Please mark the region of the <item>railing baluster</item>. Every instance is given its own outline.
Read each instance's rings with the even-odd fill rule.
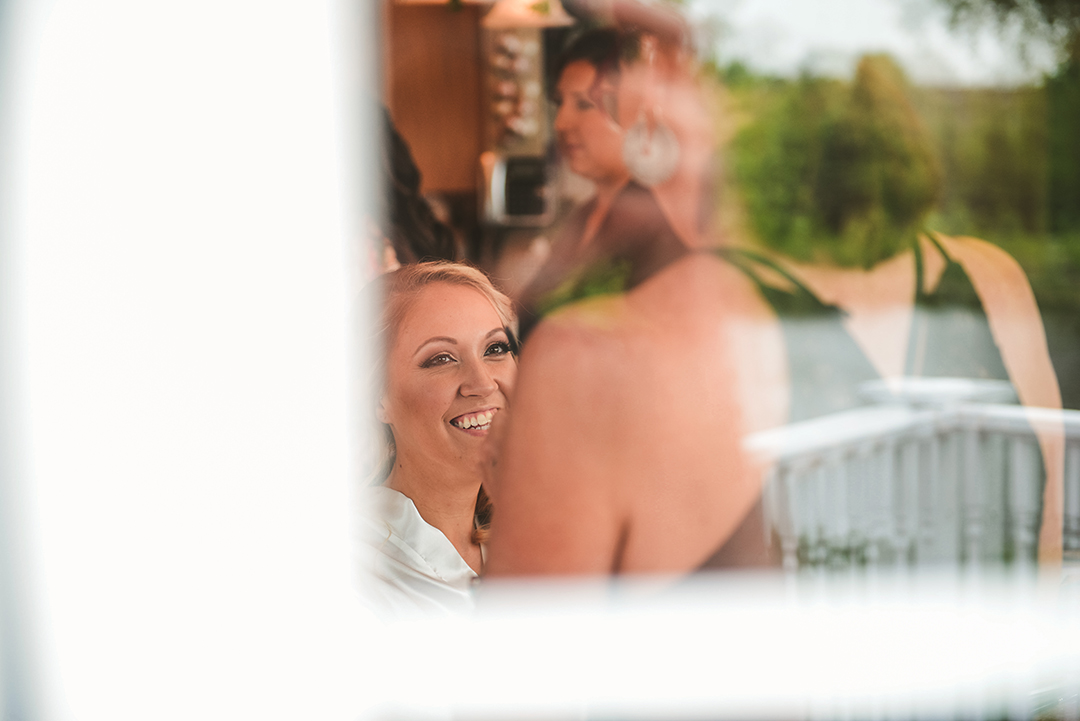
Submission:
[[[865,565],[869,524],[872,520],[868,500],[874,481],[867,444],[858,444],[846,456],[845,468],[847,496],[847,541],[849,562],[853,567]]]
[[[872,446],[868,460],[872,480],[869,507],[867,555],[867,563],[872,566],[881,566],[892,563],[896,544],[896,514],[892,500],[893,456],[895,452],[895,443],[891,437],[887,437],[882,443]]]
[[[781,536],[782,566],[786,573],[793,574],[798,568],[798,548],[800,532],[798,510],[794,503],[796,497],[794,493],[795,480],[792,476],[791,468],[786,466],[777,472],[776,478],[779,486],[783,491],[787,516],[787,533]]]
[[[958,432],[963,442],[961,471],[962,475],[961,482],[964,509],[962,559],[966,563],[976,568],[981,565],[983,526],[984,488],[982,482],[983,474],[980,462],[980,432],[977,426],[973,425]]]
[[[919,469],[920,458],[919,449],[920,440],[914,436],[908,438],[904,445],[902,457],[901,482],[898,489],[901,498],[900,505],[904,511],[902,528],[903,538],[902,552],[907,565],[915,565],[919,559],[919,548],[918,543],[920,496]]]
[[[918,474],[919,494],[918,519],[918,554],[921,562],[940,562],[942,555],[938,546],[940,535],[935,521],[942,505],[940,501],[942,496],[938,475],[939,450],[936,437],[931,431],[923,431],[919,433],[918,454]]]
[[[1038,531],[1037,494],[1033,492],[1033,487],[1038,485],[1034,473],[1031,442],[1027,439],[1012,433],[1009,440],[1010,460],[1009,495],[1014,557],[1014,561],[1021,570],[1030,564],[1036,556]]]
[[[1022,571],[1036,559],[1044,472],[1041,453],[1032,430],[1042,424],[1063,424],[1066,436],[1064,508],[1064,546],[1070,561],[1080,561],[1080,411],[1056,411],[984,404],[969,404],[932,410],[900,409],[885,406],[857,409],[763,434],[756,448],[773,454],[773,465],[765,499],[770,527],[779,535],[785,569],[807,570],[857,566],[916,565],[945,562],[975,568],[1014,559]]]
[[[1009,533],[1007,510],[1009,506],[1008,497],[1008,437],[1001,431],[984,427],[980,435],[979,454],[981,465],[980,481],[984,500],[983,521],[983,537],[984,557],[999,563],[1003,562],[1007,555]]]
[[[837,451],[829,454],[823,466],[828,490],[828,504],[824,508],[828,522],[828,531],[826,537],[828,548],[828,557],[827,562],[830,567],[842,567],[846,565],[845,561],[850,555],[850,535],[848,505],[848,487],[847,483],[848,469],[845,455]]]
[[[1065,508],[1063,545],[1066,551],[1080,554],[1080,438],[1070,442],[1067,447],[1064,495],[1064,504]]]

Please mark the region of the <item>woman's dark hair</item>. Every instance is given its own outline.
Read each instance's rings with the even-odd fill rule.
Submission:
[[[554,62],[550,83],[551,96],[562,74],[569,64],[583,60],[596,68],[596,78],[594,86],[603,78],[617,79],[621,62],[636,59],[639,49],[639,36],[635,33],[624,32],[608,27],[588,29],[571,37]]]
[[[383,135],[381,147],[381,171],[382,189],[380,223],[383,234],[391,242],[399,262],[406,263],[436,259],[455,260],[456,250],[453,233],[446,225],[437,220],[429,204],[420,193],[421,176],[406,141],[399,133],[385,106],[382,110],[383,120]]]

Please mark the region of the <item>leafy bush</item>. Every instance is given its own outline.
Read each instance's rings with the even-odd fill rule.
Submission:
[[[852,85],[807,76],[788,86],[770,103],[764,103],[755,120],[735,141],[735,170],[755,228],[767,245],[800,260],[824,260],[867,267],[893,254],[909,241],[940,194],[941,174],[930,136],[910,100],[909,89],[900,69],[886,56],[865,56],[860,62]]]

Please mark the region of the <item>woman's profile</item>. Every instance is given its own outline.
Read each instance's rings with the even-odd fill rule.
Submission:
[[[554,128],[562,158],[570,171],[592,182],[595,192],[588,202],[574,210],[564,224],[551,257],[521,296],[523,338],[537,319],[555,307],[590,293],[609,291],[616,283],[619,290],[628,290],[689,251],[640,175],[633,174],[627,164],[628,130],[619,124],[618,92],[625,67],[646,55],[655,64],[655,38],[609,28],[596,28],[578,35],[556,60],[552,101],[555,107]],[[669,152],[657,168],[661,176],[674,174],[679,149],[673,153]],[[651,174],[649,182],[659,177]]]
[[[507,413],[517,369],[514,347],[515,320],[509,301],[478,269],[446,261],[406,265],[374,281],[381,305],[377,328],[381,362],[376,374],[376,415],[386,434],[386,459],[374,485],[365,489],[362,499],[366,509],[360,526],[362,591],[372,606],[389,614],[466,612],[472,607],[472,585],[484,567],[484,542],[491,512],[489,500],[481,487],[481,464],[492,419]]]

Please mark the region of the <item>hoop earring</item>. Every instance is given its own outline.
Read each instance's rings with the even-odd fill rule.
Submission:
[[[650,188],[669,180],[675,173],[681,153],[679,142],[672,130],[657,117],[654,129],[649,128],[643,111],[637,121],[625,133],[622,152],[624,162],[632,178],[643,186]]]

